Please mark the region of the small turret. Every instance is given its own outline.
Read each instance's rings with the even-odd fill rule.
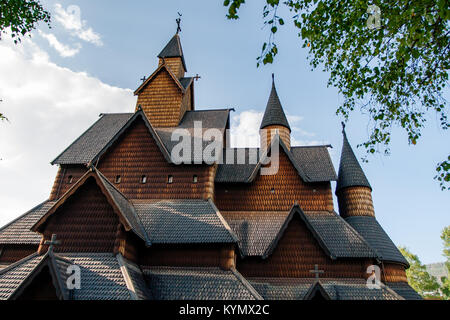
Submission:
[[[291,130],[277,93],[274,82],[274,76],[272,73],[272,87],[271,91],[264,115],[261,124],[260,129],[261,148],[264,149],[269,145],[274,135],[278,133],[278,134],[289,150],[291,146],[290,141],[290,136]]]
[[[339,212],[342,217],[357,216],[375,216],[371,193],[372,189],[367,178],[364,173],[348,141],[345,130],[345,125],[343,124],[343,145],[341,155],[336,192],[338,198]]]
[[[180,38],[178,33],[176,33],[167,44],[163,49],[158,56],[159,60],[159,65],[166,64],[177,78],[182,78],[187,70],[182,49],[181,44]]]

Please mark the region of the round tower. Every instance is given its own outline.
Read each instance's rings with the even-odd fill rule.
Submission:
[[[261,124],[260,129],[260,140],[262,149],[266,149],[271,142],[276,133],[278,135],[289,150],[291,146],[290,137],[291,129],[288,122],[280,101],[275,87],[274,80],[274,74],[272,74],[272,87],[268,102],[265,111]]]
[[[348,141],[345,131],[345,125],[343,124],[343,145],[341,155],[336,192],[339,208],[340,215],[345,218],[352,216],[375,216],[371,193],[372,189],[354,153]]]

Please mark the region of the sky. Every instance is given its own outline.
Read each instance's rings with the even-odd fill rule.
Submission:
[[[342,144],[341,119],[334,113],[343,99],[336,88],[326,86],[329,74],[319,69],[312,70],[295,28],[288,23],[277,32],[278,56],[273,64],[256,68],[256,59],[264,42],[268,39],[269,29],[263,28],[262,11],[263,1],[250,1],[243,6],[238,21],[228,21],[222,0],[174,1],[118,1],[114,0],[74,1],[41,1],[52,14],[51,30],[44,23],[20,44],[14,45],[6,34],[0,41],[0,109],[10,121],[0,123],[0,227],[48,198],[57,169],[49,163],[97,119],[101,112],[133,112],[136,101],[133,91],[138,87],[143,76],[149,76],[157,66],[157,56],[176,31],[177,12],[182,12],[181,39],[189,76],[200,75],[201,79],[195,83],[195,109],[222,108],[236,108],[231,115],[234,146],[255,146],[258,142],[258,130],[271,88],[271,73],[275,73],[277,91],[292,128],[292,145],[332,144],[330,153],[337,172]],[[406,134],[394,128],[390,156],[375,155],[362,165],[373,189],[373,199],[377,219],[397,245],[405,246],[418,255],[424,263],[443,261],[440,231],[450,223],[450,193],[441,191],[434,177],[436,164],[446,158],[450,150],[450,134],[439,129],[438,118],[431,114],[417,146],[408,146]],[[369,133],[368,116],[355,111],[345,129],[359,159],[365,155],[365,151],[355,146],[365,141]],[[287,21],[292,14],[282,10],[278,13]]]

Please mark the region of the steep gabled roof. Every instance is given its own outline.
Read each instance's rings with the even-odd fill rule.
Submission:
[[[206,243],[236,243],[238,240],[236,236],[211,200],[193,199],[182,199],[178,200],[132,200],[133,204],[149,238],[152,244],[183,244]]]
[[[133,115],[133,113],[116,113],[112,114],[104,114],[71,144],[59,155],[50,164],[86,164],[90,162],[118,132],[128,121]]]
[[[238,235],[240,248],[243,256],[258,256],[264,259],[269,257],[274,251],[288,226],[295,215],[298,215],[312,234],[324,251],[331,259],[346,258],[376,258],[377,254],[370,246],[353,228],[334,212],[303,212],[298,205],[294,205],[290,212],[221,212],[234,232]]]
[[[327,148],[332,147],[329,145],[320,145],[318,146],[305,146],[291,147],[291,150],[283,149],[286,153],[291,161],[295,163],[297,171],[304,173],[305,182],[322,182],[335,181],[337,177]],[[215,179],[215,183],[251,183],[257,175],[255,175],[259,162],[260,152],[260,148],[228,148],[223,150],[223,160],[218,167]],[[243,164],[237,161],[240,154],[244,160]],[[234,159],[233,163],[227,163],[227,159]],[[249,161],[255,159],[257,161]]]
[[[69,199],[89,180],[94,180],[118,216],[126,231],[132,231],[139,237],[145,241],[147,245],[151,245],[149,241],[142,225],[131,203],[129,203],[125,196],[112,185],[99,171],[93,168],[80,178],[75,185],[71,188],[46,212],[44,216],[35,223],[31,228],[31,231],[42,232],[44,225],[49,218]]]
[[[5,269],[0,271],[0,300],[7,299],[16,300],[41,272],[44,267],[48,267],[52,278],[52,282],[55,287],[57,297],[61,300],[136,300],[149,299],[148,290],[143,276],[139,268],[125,259],[119,254],[115,256],[111,253],[71,253],[57,254],[50,251],[43,255],[34,254]],[[80,270],[81,285],[79,289],[73,290],[67,288],[68,268],[73,265],[78,266]]]
[[[409,267],[409,264],[385,231],[375,218],[371,216],[352,216],[344,219],[370,244],[370,246],[375,250],[376,250],[382,261],[393,262],[399,263]]]
[[[347,278],[349,279],[325,278],[319,280],[308,278],[250,278],[249,280],[252,285],[262,296],[265,300],[301,300],[311,298],[315,290],[321,290],[321,293],[331,300],[404,300],[404,298],[386,285],[381,284],[379,289],[369,289],[365,279]]]
[[[158,67],[139,87],[135,90],[134,95],[138,95],[140,91],[142,91],[150,82],[154,80],[157,75],[164,69],[170,76],[181,91],[184,95],[188,87],[183,86],[183,85],[180,81],[173,73],[170,68],[169,69],[165,63],[164,63]]]
[[[139,109],[136,113],[118,114],[108,114],[104,115],[96,122],[51,163],[54,164],[81,164],[85,165],[95,163],[97,159],[109,149],[113,144],[124,132],[128,128],[140,117],[143,119],[151,134],[168,163],[172,163],[170,155],[172,148],[177,142],[171,141],[171,134],[176,128],[186,129],[190,132],[193,131],[195,121],[202,121],[203,130],[214,128],[218,129],[223,133],[226,128],[231,109],[214,109],[212,110],[199,110],[186,112],[178,127],[164,128],[159,128],[155,129],[148,120],[143,111]],[[205,141],[204,146],[209,145],[212,141]]]
[[[34,244],[38,245],[43,236],[38,233],[31,231],[30,228],[54,205],[55,201],[45,201],[14,220],[1,228],[0,229],[0,244]]]
[[[354,186],[364,186],[372,189],[356,157],[349,143],[344,128],[343,131],[343,145],[341,155],[336,192],[344,188]]]
[[[333,260],[340,258],[378,258],[377,254],[361,236],[347,222],[334,212],[311,212],[305,213],[298,205],[294,205],[290,213],[279,232],[265,252],[263,258],[270,256],[277,246],[279,241],[284,233],[293,217],[297,214],[305,224],[326,254]]]
[[[181,58],[185,71],[188,71],[187,70],[184,57],[182,48],[180,38],[178,34],[175,34],[163,49],[158,56],[158,58],[162,58],[179,57]]]
[[[243,276],[236,269],[227,270],[223,270],[219,268],[207,267],[167,267],[159,266],[142,269],[147,279],[148,285],[152,293],[153,298],[159,300],[261,300],[262,298],[259,294]]]
[[[272,87],[268,102],[265,111],[261,124],[260,129],[262,129],[268,126],[275,125],[280,125],[285,127],[291,130],[287,119],[278,96],[275,86],[273,76],[272,74]]]

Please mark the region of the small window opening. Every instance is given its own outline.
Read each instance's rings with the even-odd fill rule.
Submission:
[[[168,175],[168,179],[167,182],[168,184],[172,184],[173,182],[173,176],[172,175]]]
[[[197,183],[198,181],[198,176],[197,175],[193,175],[193,183]]]
[[[115,179],[115,183],[118,184],[121,182],[121,176],[119,175],[117,175]]]
[[[273,187],[270,192],[273,194],[275,193],[275,189]]]
[[[73,183],[73,177],[74,176],[70,175],[68,177],[68,183],[71,184]]]
[[[141,179],[141,183],[144,184],[147,182],[147,176],[146,175],[142,175]]]

